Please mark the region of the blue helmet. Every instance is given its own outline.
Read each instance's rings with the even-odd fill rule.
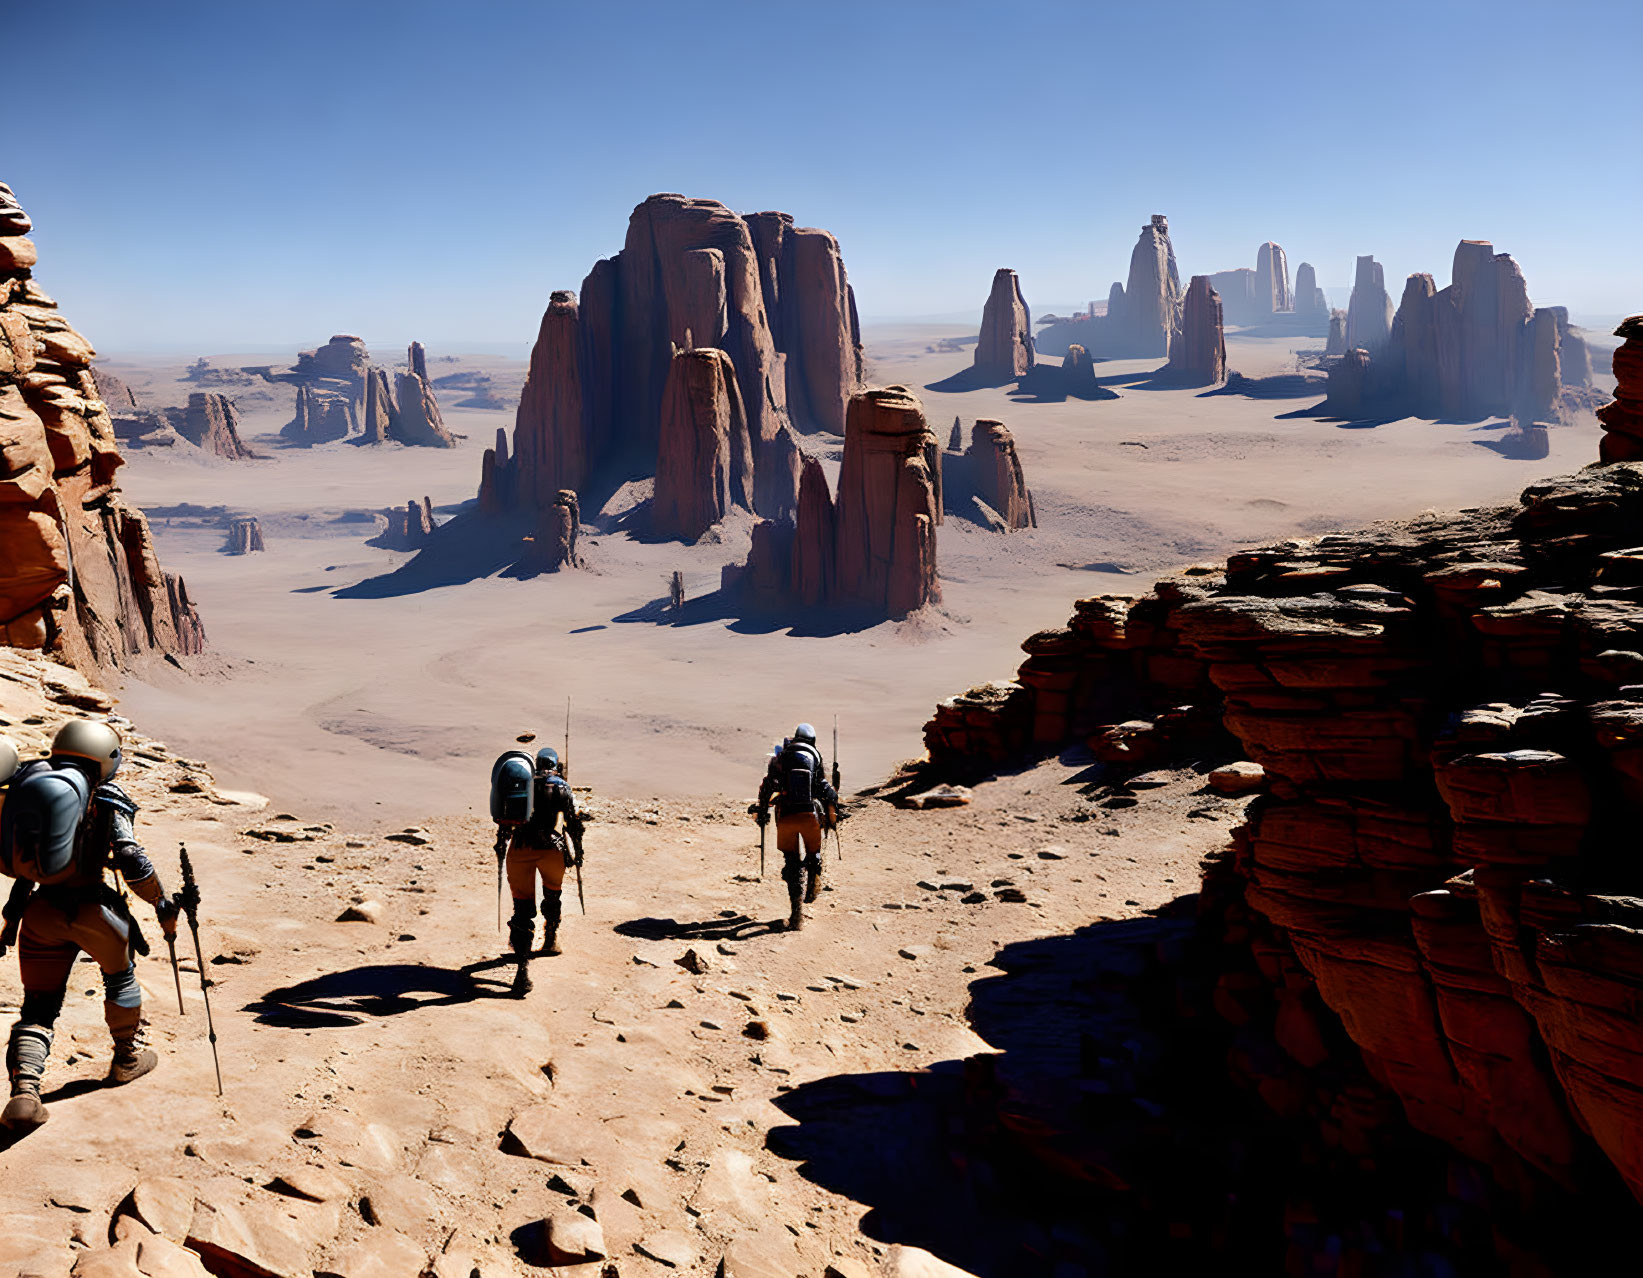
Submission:
[[[556,751],[550,747],[544,747],[536,753],[536,769],[539,773],[546,772],[559,772],[561,767],[559,757]]]
[[[792,735],[792,740],[803,744],[814,745],[816,741],[816,733],[814,727],[807,723],[800,723],[795,729]]]

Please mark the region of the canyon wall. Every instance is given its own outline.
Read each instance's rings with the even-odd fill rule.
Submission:
[[[109,415],[91,371],[93,347],[70,326],[33,276],[38,252],[27,234],[32,224],[7,186],[0,188],[0,475],[0,644],[46,651],[90,674],[105,674],[146,656],[199,653],[204,645],[203,628],[182,582],[161,570],[146,517],[123,500],[115,474],[123,463]]]
[[[1623,462],[1531,485],[1516,506],[1443,515],[1255,549],[1161,579],[1146,596],[1080,599],[1066,627],[1030,636],[1016,680],[980,686],[943,703],[925,729],[932,775],[964,780],[1083,741],[1122,777],[1183,758],[1235,758],[1264,790],[1212,874],[1223,950],[1247,956],[1216,988],[1215,1005],[1251,1045],[1228,1062],[1274,1108],[1369,1156],[1394,1130],[1372,1115],[1389,1099],[1410,1127],[1450,1146],[1530,1219],[1623,1185],[1643,1202],[1643,1036],[1632,1013],[1643,968],[1643,872],[1628,851],[1643,802],[1643,469]],[[1272,1050],[1254,1048],[1257,1027]]]

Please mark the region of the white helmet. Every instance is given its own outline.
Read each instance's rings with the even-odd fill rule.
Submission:
[[[84,760],[95,764],[100,769],[100,781],[108,781],[115,775],[122,761],[121,739],[117,731],[108,724],[87,720],[70,720],[60,728],[53,740],[50,755],[52,759],[69,758]]]
[[[6,738],[0,735],[0,785],[4,785],[16,771],[19,764],[19,755],[14,745]]]

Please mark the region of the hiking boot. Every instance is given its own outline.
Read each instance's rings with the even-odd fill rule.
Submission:
[[[563,952],[557,938],[558,929],[556,925],[549,924],[544,930],[543,942],[539,953],[546,956],[560,956]]]
[[[544,891],[540,909],[544,920],[544,933],[542,947],[540,953],[550,956],[556,956],[562,953],[557,937],[562,915],[562,891],[549,889]]]
[[[141,1045],[136,1039],[116,1040],[113,1058],[107,1080],[109,1084],[118,1086],[129,1083],[152,1071],[157,1066],[158,1058],[156,1051]]]
[[[39,1097],[39,1080],[14,1081],[12,1095],[0,1116],[0,1126],[15,1132],[25,1132],[43,1125],[49,1116],[48,1110]]]
[[[805,904],[814,903],[818,896],[821,884],[822,870],[820,864],[806,865],[806,884],[804,896]]]
[[[532,990],[533,984],[528,974],[527,965],[522,962],[517,966],[516,974],[511,987],[511,995],[516,998],[523,998]]]

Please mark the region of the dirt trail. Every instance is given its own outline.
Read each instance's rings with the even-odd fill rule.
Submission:
[[[227,1207],[222,1219],[202,1209],[147,1210],[148,1224],[184,1234],[217,1231],[268,1273],[414,1274],[433,1256],[440,1274],[540,1272],[538,1221],[582,1207],[596,1216],[615,1272],[727,1274],[820,1274],[838,1256],[870,1265],[911,1226],[895,1202],[864,1203],[834,1189],[841,1141],[855,1172],[938,1174],[904,1132],[848,1125],[849,1105],[787,1106],[833,1126],[810,1131],[781,1108],[797,1090],[896,1091],[934,1067],[991,1050],[965,1022],[968,989],[1002,945],[1144,911],[1194,888],[1198,859],[1221,842],[1238,806],[1205,796],[1194,773],[1175,774],[1140,807],[1103,807],[1083,791],[1078,767],[1056,762],[980,787],[972,807],[916,813],[865,799],[844,827],[844,862],[828,849],[828,886],[802,933],[773,930],[786,905],[775,856],[758,882],[756,833],[741,797],[662,807],[591,799],[585,919],[567,892],[566,955],[533,963],[537,989],[522,1002],[507,997],[488,828],[470,819],[438,818],[407,843],[313,827],[216,799],[199,769],[137,752],[129,786],[144,807],[140,832],[167,882],[175,884],[178,842],[188,845],[203,887],[204,938],[227,1095],[216,1098],[197,973],[185,971],[182,1018],[162,952],[138,965],[162,1068],[124,1091],[100,1087],[107,1051],[95,974],[78,967],[48,1078],[52,1121],[0,1157],[0,1211],[28,1225],[0,1240],[0,1271],[60,1275],[110,1241],[111,1219],[132,1189]],[[944,1236],[917,1240],[971,1264],[1055,1224],[996,1202],[953,1213]],[[0,717],[43,736],[62,712],[19,683],[5,682]],[[356,899],[381,903],[380,923],[334,921]],[[0,967],[0,1011],[16,1014],[16,967]],[[1023,1255],[983,1272],[1051,1272]],[[259,828],[316,837],[276,843],[242,833]],[[702,960],[699,974],[678,964],[688,949]]]

